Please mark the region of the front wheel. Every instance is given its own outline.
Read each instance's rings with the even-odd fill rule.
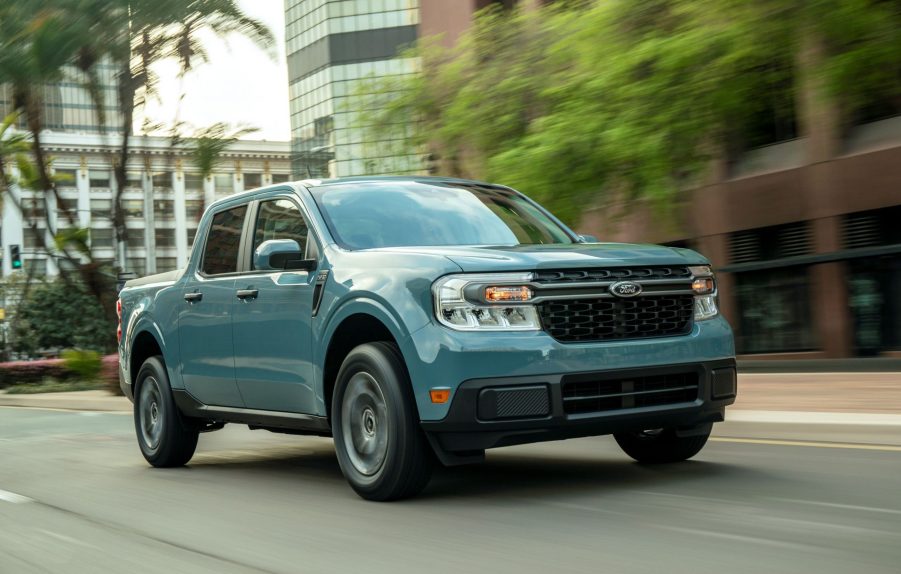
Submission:
[[[361,345],[352,350],[345,359],[338,374],[332,405],[332,426],[337,456],[341,470],[353,489],[363,498],[376,501],[394,500],[413,496],[422,490],[430,479],[434,456],[420,428],[410,382],[397,347],[392,344],[379,342]]]
[[[710,434],[710,430],[696,434],[685,436],[679,436],[675,429],[667,428],[621,433],[615,433],[614,438],[625,453],[639,462],[653,464],[681,462],[694,456],[705,446]]]
[[[166,370],[161,356],[149,357],[140,368],[136,381],[134,408],[134,419],[137,438],[142,454],[149,463],[155,467],[173,467],[185,465],[193,456],[198,440],[198,430],[184,421],[174,402]]]

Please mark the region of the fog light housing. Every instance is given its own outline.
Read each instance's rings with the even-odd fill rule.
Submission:
[[[737,383],[736,370],[733,368],[726,368],[724,369],[716,369],[711,372],[711,395],[713,399],[722,399],[735,397],[737,393]]]

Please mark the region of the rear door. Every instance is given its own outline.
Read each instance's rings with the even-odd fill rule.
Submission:
[[[317,272],[300,270],[282,271],[257,270],[253,268],[253,252],[264,241],[276,239],[291,239],[296,241],[308,259],[318,258],[318,246],[298,201],[290,191],[280,195],[260,199],[255,208],[251,228],[252,243],[247,250],[248,272],[237,279],[236,289],[254,295],[235,301],[234,309],[235,376],[247,408],[308,414],[316,414],[316,399],[312,383],[312,338],[311,327],[313,294]]]
[[[232,314],[236,297],[236,279],[238,274],[245,222],[249,209],[248,203],[222,209],[213,215],[211,225],[207,232],[200,262],[188,269],[189,277],[185,285],[178,326],[182,373],[185,387],[195,398],[208,405],[243,407],[244,403],[235,380]]]

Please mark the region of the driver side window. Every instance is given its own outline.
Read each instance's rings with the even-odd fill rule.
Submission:
[[[290,239],[296,241],[302,253],[308,254],[309,228],[299,208],[292,201],[285,199],[276,199],[260,202],[254,234],[253,248],[254,252],[259,245],[265,241],[277,239]],[[311,244],[310,249],[315,251],[315,244]]]

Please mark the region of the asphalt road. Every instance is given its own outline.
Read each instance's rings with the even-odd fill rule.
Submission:
[[[386,504],[363,502],[344,484],[330,440],[276,435],[235,426],[201,437],[199,452],[187,469],[153,470],[140,458],[129,415],[0,408],[0,573],[76,572],[330,572],[404,573],[647,572],[849,572],[901,572],[901,426],[864,428],[760,423],[726,423],[717,427],[717,436],[695,460],[667,467],[646,467],[630,462],[609,437],[525,446],[491,452],[485,465],[441,470],[425,493],[415,500]]]

